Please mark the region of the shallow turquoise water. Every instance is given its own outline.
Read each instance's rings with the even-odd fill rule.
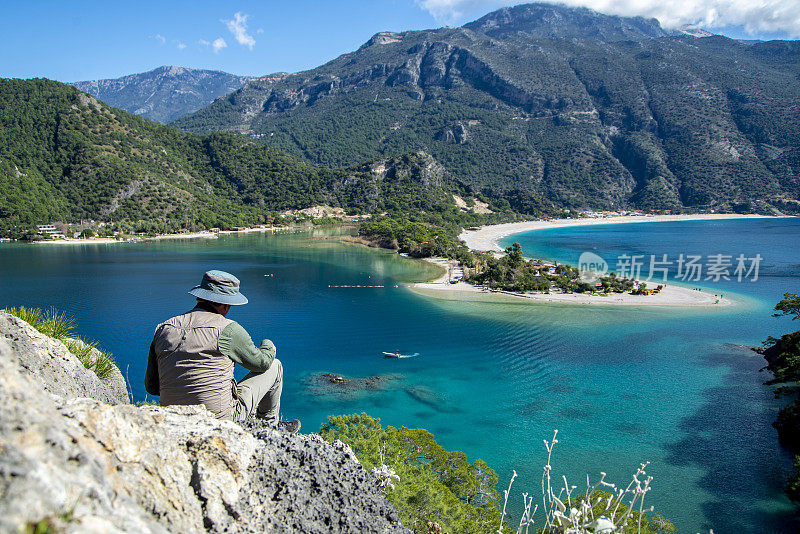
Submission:
[[[209,241],[166,241],[143,244],[65,247],[3,246],[0,250],[0,273],[6,281],[2,301],[4,305],[54,306],[76,317],[81,332],[115,354],[139,399],[144,397],[142,381],[148,345],[157,322],[192,307],[187,291],[207,268],[222,268],[238,275],[251,304],[234,310],[231,314],[257,338],[272,337],[286,369],[283,406],[287,416],[301,418],[307,431],[315,430],[327,415],[366,411],[390,425],[429,428],[443,445],[485,459],[507,483],[513,468],[520,474],[514,488],[536,493],[545,456],[542,441],[560,430],[552,467],[575,484],[604,470],[616,483],[625,483],[641,461],[651,461],[648,472],[656,478],[649,500],[684,532],[794,531],[780,488],[788,457],[779,446],[771,425],[778,407],[758,370],[764,363],[757,355],[729,343],[756,344],[768,335],[789,331],[791,321],[769,318],[770,309],[781,293],[798,287],[797,222],[785,220],[633,225],[556,230],[518,237],[527,254],[572,261],[587,245],[615,254],[633,241],[646,253],[669,253],[691,244],[704,252],[761,253],[765,258],[760,281],[749,285],[731,283],[718,291],[743,295],[747,305],[724,309],[680,311],[462,302],[428,298],[409,291],[401,283],[425,278],[425,265],[384,252],[290,235],[231,236]],[[358,376],[397,374],[382,390],[345,394],[315,388],[307,382],[310,374],[322,371]],[[384,360],[379,353],[396,350],[421,353],[416,359]],[[386,285],[382,288],[332,288],[328,285]]]

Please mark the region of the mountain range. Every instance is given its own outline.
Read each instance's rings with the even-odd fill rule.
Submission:
[[[797,213],[800,199],[800,45],[797,41],[741,42],[692,29],[665,30],[653,19],[613,17],[586,10],[539,4],[530,4],[496,11],[462,27],[398,33],[380,32],[358,49],[308,72],[275,74],[229,83],[243,86],[167,126],[114,107],[69,85],[42,79],[0,81],[0,235],[19,235],[35,223],[84,219],[127,221],[147,230],[238,226],[271,220],[278,211],[328,204],[351,213],[385,213],[451,226],[479,221],[469,207],[489,205],[481,223],[522,214],[543,215],[567,208],[746,211]],[[198,95],[216,83],[222,93],[224,73],[165,67],[115,81],[93,82],[95,93],[127,95],[131,110],[180,114],[173,93]]]
[[[77,82],[71,83],[77,88],[113,106],[158,122],[165,124],[198,110],[212,102],[215,98],[226,95],[240,88],[251,78],[218,71],[196,69],[174,66],[163,66],[144,73],[130,75],[119,78]]]
[[[34,225],[55,221],[76,222],[83,219],[124,223],[129,231],[159,232],[218,227],[229,228],[273,221],[280,211],[328,204],[351,213],[436,214],[438,218],[465,212],[456,205],[455,195],[466,196],[465,189],[428,154],[417,152],[364,162],[348,168],[328,169],[313,165],[300,158],[237,134],[219,133],[201,136],[186,133],[109,106],[67,84],[46,80],[0,80],[0,236],[23,237]]]
[[[544,197],[562,207],[584,208],[701,209],[750,211],[797,210],[800,187],[800,44],[796,41],[742,42],[692,29],[664,30],[655,19],[608,16],[586,9],[544,4],[529,4],[498,10],[462,27],[397,33],[380,32],[359,48],[315,69],[292,74],[278,73],[249,80],[241,89],[172,124],[189,132],[233,131],[247,134],[320,166],[348,166],[367,159],[419,150],[425,150],[475,193],[496,194],[513,188]]]

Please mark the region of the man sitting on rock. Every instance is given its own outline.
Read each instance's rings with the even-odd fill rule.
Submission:
[[[205,273],[200,284],[188,292],[197,298],[197,305],[189,312],[172,318],[158,325],[150,347],[145,378],[145,388],[148,393],[159,396],[161,406],[202,404],[219,418],[241,421],[254,416],[290,432],[300,431],[299,420],[280,422],[279,416],[283,369],[280,361],[276,359],[276,348],[272,341],[265,338],[257,348],[248,333],[236,322],[225,317],[232,306],[245,304],[249,301],[239,290],[240,281],[232,275],[223,271],[213,270]],[[234,364],[240,364],[251,372],[238,383],[234,379]]]

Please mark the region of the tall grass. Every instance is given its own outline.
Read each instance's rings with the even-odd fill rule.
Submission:
[[[37,308],[26,308],[21,306],[17,308],[6,308],[6,312],[21,319],[29,324],[41,333],[59,340],[63,342],[71,353],[75,355],[84,367],[92,371],[102,380],[107,380],[113,377],[115,367],[113,355],[97,348],[97,343],[88,341],[74,335],[75,325],[74,320],[52,308],[45,311]]]
[[[36,308],[26,308],[21,306],[18,308],[9,308],[4,310],[12,315],[16,316],[29,324],[42,333],[49,336],[63,341],[71,336],[75,329],[75,325],[74,320],[59,312],[55,308],[51,308],[44,312],[40,309]]]
[[[102,380],[106,380],[112,378],[115,365],[112,355],[98,349],[96,342],[88,342],[79,338],[68,338],[63,341],[71,353],[75,355],[84,367],[92,371]]]

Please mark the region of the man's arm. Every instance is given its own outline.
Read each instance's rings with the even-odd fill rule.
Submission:
[[[268,370],[276,355],[276,349],[272,341],[266,339],[262,341],[259,347],[255,346],[249,334],[237,322],[233,322],[223,329],[219,341],[219,350],[236,363],[241,365],[250,371],[261,372]]]
[[[160,386],[159,382],[157,358],[154,348],[154,342],[151,342],[145,376],[145,388],[148,393],[152,395],[159,396],[160,394]]]

